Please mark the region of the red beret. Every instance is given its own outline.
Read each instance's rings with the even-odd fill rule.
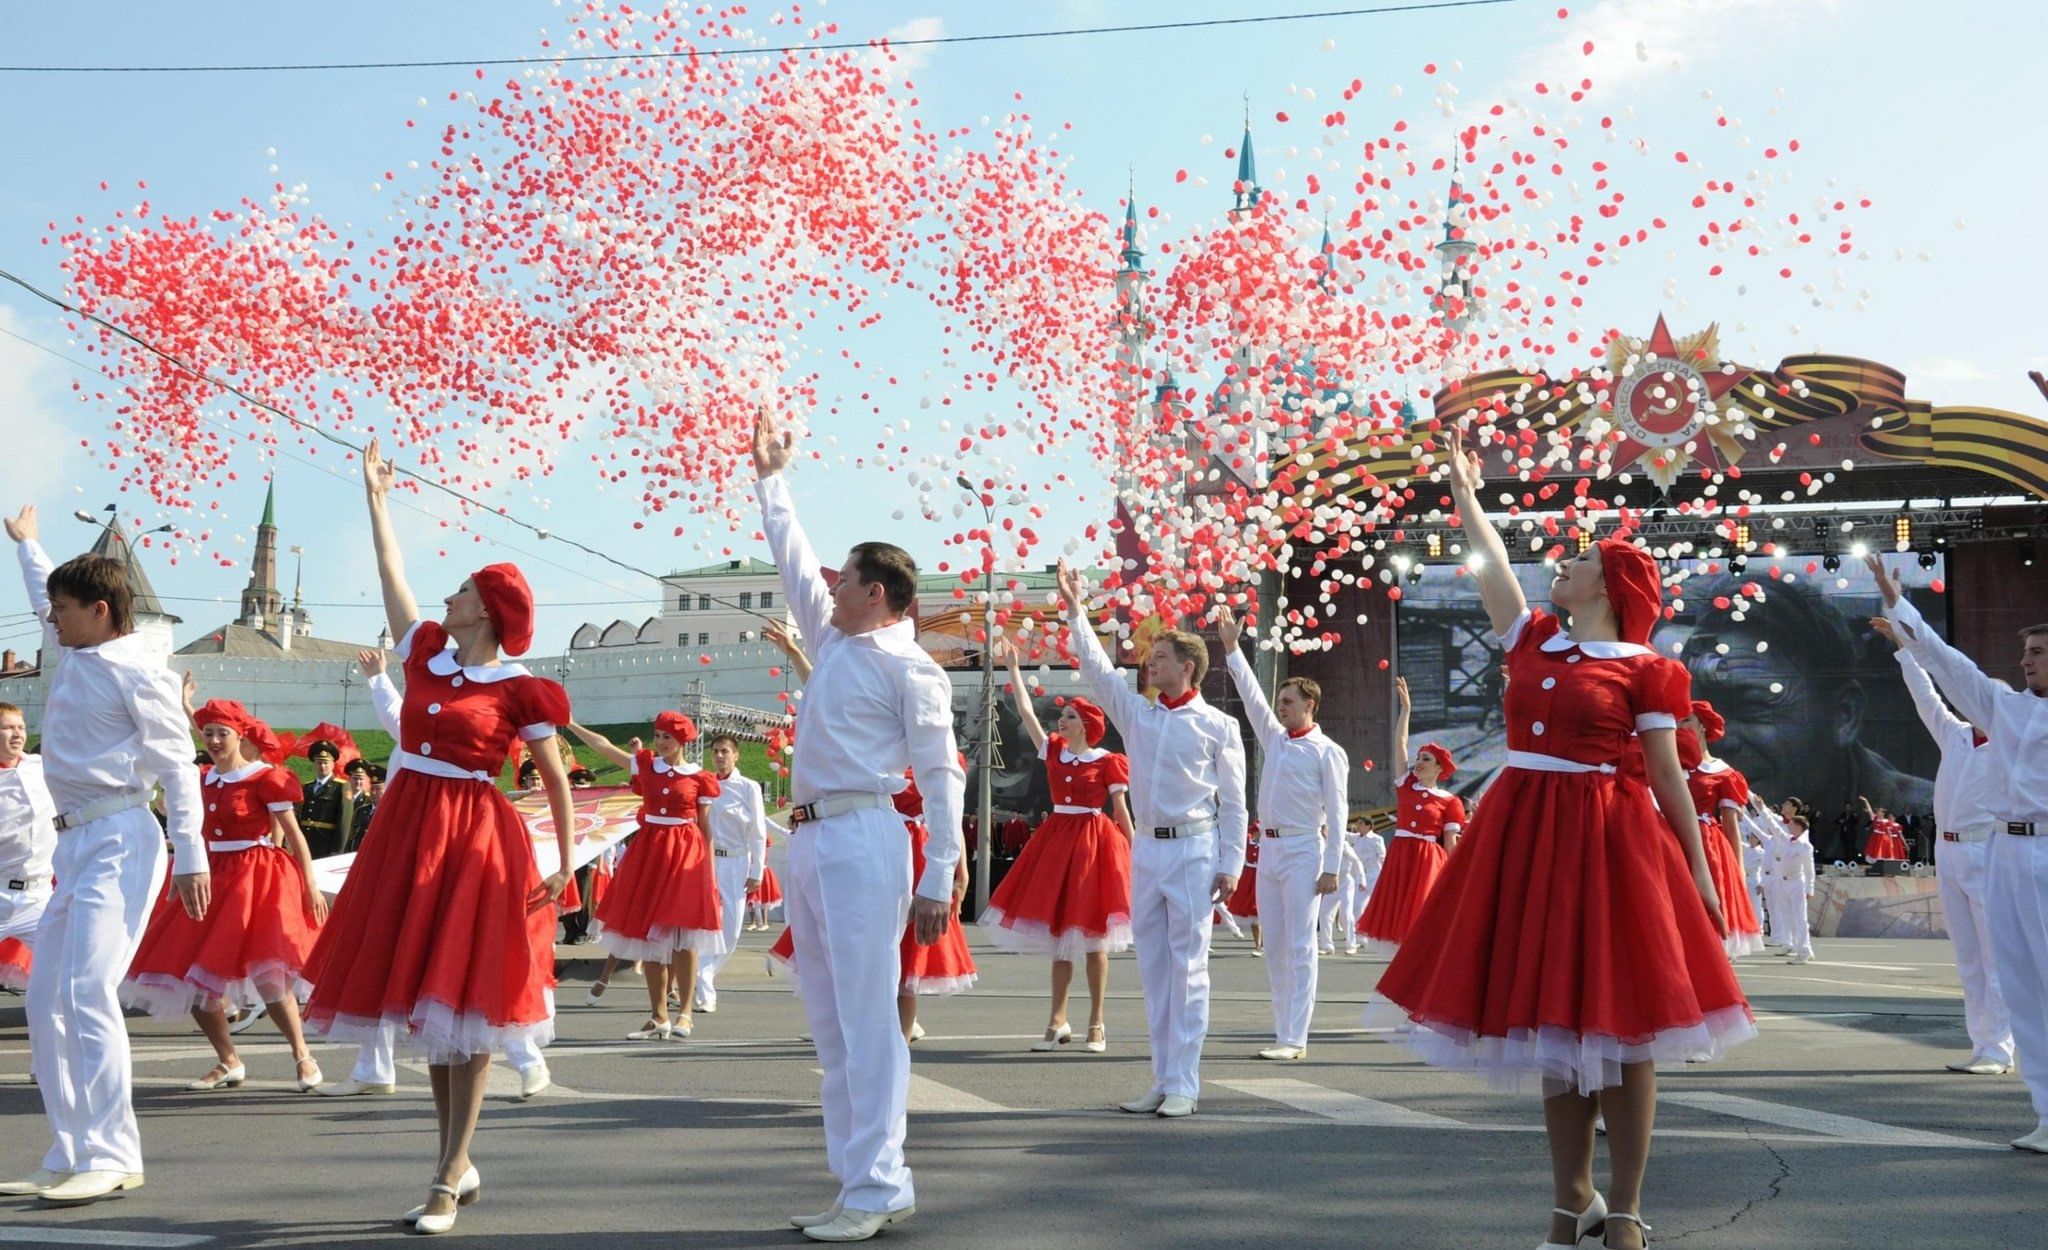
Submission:
[[[241,738],[254,744],[263,759],[274,764],[282,761],[285,755],[283,744],[267,724],[248,711],[245,706],[236,700],[215,699],[208,702],[193,712],[194,723],[202,729],[209,724],[222,725],[232,730]]]
[[[1653,557],[1640,547],[1619,539],[1599,540],[1605,588],[1622,641],[1646,646],[1661,615],[1663,603],[1663,588],[1661,574]]]
[[[534,604],[529,585],[517,565],[501,562],[486,566],[473,574],[472,581],[484,605],[501,649],[508,655],[522,655],[529,649],[533,638]]]
[[[654,726],[657,730],[666,733],[679,742],[686,743],[697,740],[699,733],[696,724],[686,715],[678,711],[664,710],[655,717]]]
[[[1439,782],[1447,780],[1457,771],[1455,764],[1448,750],[1436,743],[1427,743],[1418,748],[1418,755],[1429,755],[1437,761],[1440,770]]]
[[[1708,701],[1696,700],[1691,703],[1690,711],[1700,722],[1706,741],[1711,742],[1720,740],[1725,734],[1725,720]]]
[[[1087,746],[1092,747],[1099,743],[1106,731],[1106,717],[1102,709],[1083,697],[1071,696],[1065,699],[1065,706],[1071,707],[1082,722]]]

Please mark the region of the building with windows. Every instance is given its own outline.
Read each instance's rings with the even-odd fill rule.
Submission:
[[[780,581],[774,565],[745,557],[675,572],[662,579],[662,598],[656,614],[635,625],[623,619],[606,624],[586,623],[572,634],[571,651],[631,647],[697,648],[739,645],[759,641],[764,616],[781,619],[784,609]]]

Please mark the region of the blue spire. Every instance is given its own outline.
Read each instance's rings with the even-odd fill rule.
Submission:
[[[1452,174],[1447,202],[1444,229],[1444,242],[1453,242],[1457,225],[1457,218],[1460,213],[1463,199],[1459,173],[1459,154],[1455,147]]]
[[[1142,269],[1144,255],[1138,241],[1138,225],[1135,207],[1134,181],[1127,197],[1126,213],[1121,235],[1121,259],[1124,272],[1134,272]]]
[[[1336,259],[1334,244],[1330,231],[1327,213],[1324,218],[1323,231],[1318,251],[1324,265],[1317,279],[1318,285],[1328,289],[1333,282]]]
[[[1252,135],[1250,127],[1249,98],[1247,93],[1245,109],[1245,128],[1240,146],[1233,211],[1244,211],[1255,207],[1260,195],[1257,178]]]

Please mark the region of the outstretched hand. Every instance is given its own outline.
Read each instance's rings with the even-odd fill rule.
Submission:
[[[758,478],[768,478],[781,472],[794,459],[794,435],[783,428],[764,403],[759,407],[752,440],[752,451]]]
[[[1082,610],[1084,605],[1084,590],[1080,574],[1069,566],[1063,557],[1058,563],[1056,572],[1058,591],[1066,610],[1069,614]]]
[[[381,456],[380,440],[373,438],[362,454],[364,480],[367,494],[372,501],[380,501],[387,496],[396,479],[396,467]]]
[[[1477,451],[1467,449],[1461,430],[1454,425],[1447,433],[1446,443],[1449,454],[1447,465],[1449,481],[1455,495],[1476,495],[1483,481],[1483,466]]]
[[[360,670],[366,679],[373,679],[384,674],[386,670],[386,661],[382,652],[377,650],[366,649],[358,651],[357,662]]]
[[[1227,651],[1235,651],[1240,644],[1244,628],[1228,605],[1218,605],[1215,614],[1215,621],[1221,646]]]
[[[4,523],[7,536],[12,541],[17,542],[36,541],[39,537],[39,525],[36,505],[30,504],[24,506],[14,518],[7,519]]]
[[[1865,562],[1884,597],[1887,607],[1896,606],[1900,597],[1900,586],[1888,571],[1877,553],[1873,552],[1865,556]]]
[[[1896,647],[1903,647],[1904,643],[1889,618],[1881,617],[1870,618],[1868,623],[1873,632],[1890,642]]]
[[[1396,677],[1395,682],[1395,690],[1399,711],[1404,716],[1410,713],[1412,706],[1410,693],[1405,677]]]

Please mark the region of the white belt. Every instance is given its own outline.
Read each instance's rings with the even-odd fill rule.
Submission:
[[[862,810],[894,809],[893,796],[864,792],[824,796],[791,809],[792,824],[812,823],[834,816]]]
[[[692,825],[696,823],[694,818],[680,818],[649,814],[643,814],[640,818],[642,822],[650,825],[673,826]]]
[[[1940,832],[1941,841],[1961,843],[1974,843],[1987,841],[1991,835],[1991,831],[1973,832],[1964,832],[1950,830]]]
[[[1395,838],[1407,838],[1427,841],[1432,843],[1441,841],[1438,836],[1408,830],[1396,829],[1394,833]]]
[[[238,852],[266,845],[267,840],[244,840],[208,842],[207,847],[208,852]]]
[[[1506,762],[1507,767],[1529,770],[1564,773],[1594,773],[1613,774],[1618,771],[1613,763],[1590,764],[1535,752],[1510,750]]]
[[[463,768],[457,765],[405,750],[395,750],[390,758],[389,769],[393,774],[402,768],[407,770],[448,779],[471,780],[495,784],[496,778],[494,774],[486,771]]]
[[[1150,837],[1163,840],[1206,835],[1215,831],[1218,823],[1215,817],[1201,816],[1183,822],[1177,825],[1154,826],[1150,828]]]
[[[111,795],[94,801],[72,812],[58,815],[54,820],[54,826],[60,833],[147,804],[153,795],[150,790],[139,790]]]
[[[1100,814],[1100,809],[1096,807],[1068,804],[1055,804],[1052,809],[1055,814],[1090,815]]]
[[[1284,827],[1262,828],[1261,837],[1275,836],[1279,837],[1310,836],[1319,836],[1322,828],[1298,827]]]

